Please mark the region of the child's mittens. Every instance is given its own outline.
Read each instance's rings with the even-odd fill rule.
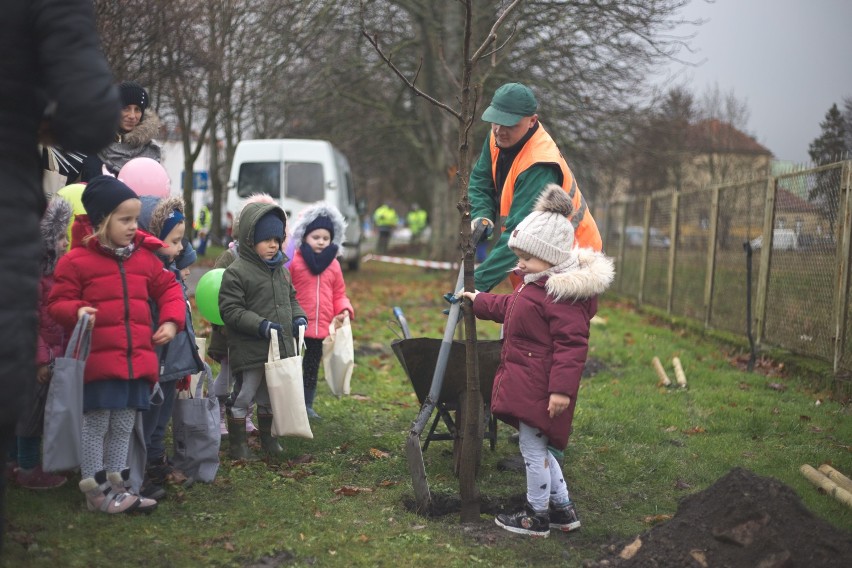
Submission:
[[[260,324],[258,333],[261,338],[270,339],[271,337],[271,330],[276,330],[280,337],[283,333],[283,329],[280,324],[272,322],[268,320],[263,320]]]
[[[308,322],[305,317],[300,316],[293,319],[292,326],[293,336],[296,337],[299,335],[299,327],[307,327]]]

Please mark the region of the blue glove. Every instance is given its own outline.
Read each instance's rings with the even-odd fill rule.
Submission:
[[[293,336],[298,338],[299,332],[299,327],[307,327],[308,322],[305,317],[300,316],[293,319],[292,324]]]
[[[280,324],[272,322],[268,320],[263,320],[259,326],[259,334],[261,338],[271,339],[271,330],[275,329],[279,336],[283,335],[283,329]]]
[[[482,235],[481,240],[485,240],[489,238],[493,232],[493,222],[489,219],[482,217],[477,217],[471,221],[471,232],[475,231],[476,227],[481,224],[482,224],[483,220],[487,222],[487,224]]]

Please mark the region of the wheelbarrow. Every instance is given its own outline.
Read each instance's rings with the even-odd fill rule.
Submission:
[[[459,434],[456,424],[461,424],[461,400],[466,390],[466,343],[455,340],[451,345],[440,393],[435,405],[436,412],[422,446],[423,453],[428,449],[431,441],[454,441],[454,456],[460,451]],[[421,405],[425,404],[432,384],[433,374],[443,340],[432,338],[406,338],[392,342],[391,347],[410,381]],[[486,410],[487,426],[484,436],[490,443],[490,449],[494,450],[496,443],[496,421],[489,411],[493,382],[500,359],[501,344],[499,340],[481,340],[476,343],[479,366],[480,390]],[[402,313],[398,307],[393,310],[398,319]],[[445,425],[446,431],[437,431],[440,422]],[[408,326],[399,321],[405,335]]]

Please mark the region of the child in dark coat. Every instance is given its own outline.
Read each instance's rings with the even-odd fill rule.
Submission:
[[[254,459],[247,445],[245,417],[252,402],[256,403],[261,444],[266,453],[278,457],[283,451],[272,432],[272,410],[266,384],[264,365],[268,357],[271,330],[277,330],[281,357],[291,357],[296,355],[293,339],[299,328],[307,325],[306,315],[298,302],[289,274],[283,265],[285,257],[281,250],[285,232],[285,213],[275,204],[250,203],[240,213],[239,231],[240,255],[224,272],[219,293],[219,309],[227,331],[230,371],[240,375],[239,390],[235,395],[228,422],[230,456],[234,459]]]
[[[557,458],[566,447],[570,433],[580,380],[587,356],[590,321],[597,311],[597,298],[612,282],[614,271],[611,259],[590,249],[574,249],[574,229],[569,218],[572,211],[571,202],[562,187],[552,184],[545,188],[534,209],[511,233],[508,245],[519,258],[515,273],[523,279],[511,295],[471,292],[462,293],[472,302],[476,317],[504,323],[504,340],[500,365],[497,370],[492,391],[491,410],[496,417],[519,429],[520,449],[526,466],[527,504],[521,512],[497,515],[495,522],[511,532],[536,536],[548,536],[551,527],[567,532],[581,527]]]

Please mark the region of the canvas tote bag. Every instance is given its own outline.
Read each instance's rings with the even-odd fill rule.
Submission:
[[[209,483],[214,480],[219,467],[219,452],[221,439],[219,421],[220,421],[219,402],[212,392],[211,369],[205,361],[201,377],[197,384],[193,398],[177,398],[174,403],[172,418],[173,445],[174,453],[173,459],[174,465],[195,480]],[[208,396],[204,397],[202,389],[206,377]]]
[[[268,354],[268,360],[265,366],[265,378],[273,414],[272,434],[276,436],[292,436],[312,439],[313,435],[310,426],[304,399],[304,390],[302,374],[302,354],[304,347],[304,328],[302,325],[296,345],[296,356],[281,359],[277,330],[272,329]]]
[[[47,394],[44,423],[42,468],[46,471],[55,472],[76,469],[81,463],[81,448],[84,380],[85,363],[91,348],[91,330],[87,329],[90,315],[84,314],[77,322],[64,356],[55,359],[53,374]]]
[[[336,328],[333,319],[329,326],[329,335],[322,341],[323,353],[322,357],[325,379],[333,394],[337,397],[350,394],[350,382],[354,367],[354,348],[351,324],[347,312],[340,327]]]

